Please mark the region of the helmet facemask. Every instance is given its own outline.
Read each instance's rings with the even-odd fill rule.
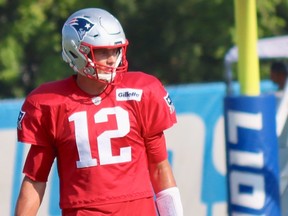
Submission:
[[[121,77],[123,73],[127,71],[128,65],[128,63],[126,59],[126,51],[128,43],[128,41],[125,42],[127,43],[111,46],[107,46],[95,47],[91,45],[87,44],[83,42],[80,46],[79,51],[85,56],[87,64],[83,69],[84,70],[79,71],[81,74],[87,76],[88,78],[110,84],[115,84],[115,78],[117,74],[118,79],[119,81],[119,77]],[[98,50],[96,49],[117,49],[117,58],[114,65],[112,66],[100,64],[94,54],[94,50]]]

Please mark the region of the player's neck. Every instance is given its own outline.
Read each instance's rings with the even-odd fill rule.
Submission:
[[[106,89],[107,85],[107,84],[93,80],[78,74],[76,78],[76,82],[79,88],[86,93],[94,96],[99,95]]]

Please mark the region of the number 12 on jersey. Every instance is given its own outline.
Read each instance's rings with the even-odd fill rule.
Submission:
[[[117,128],[116,130],[108,130],[103,132],[94,138],[97,140],[97,144],[99,160],[99,165],[113,164],[131,161],[132,157],[131,152],[131,146],[125,147],[120,148],[120,154],[116,156],[112,154],[112,149],[111,138],[120,138],[125,136],[129,133],[130,129],[130,125],[129,116],[128,112],[124,109],[120,107],[114,107],[110,108],[103,108],[94,114],[94,123],[96,124],[106,122],[108,122],[108,115],[115,115],[116,118]],[[98,165],[97,159],[92,157],[91,150],[91,146],[89,140],[87,113],[86,111],[80,111],[72,114],[69,118],[69,122],[74,122],[76,143],[78,153],[79,157],[79,161],[76,161],[77,168],[81,168],[94,166]]]

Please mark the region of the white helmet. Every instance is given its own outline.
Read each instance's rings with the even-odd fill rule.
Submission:
[[[93,79],[112,84],[115,79],[116,74],[121,74],[127,71],[128,65],[126,58],[126,51],[128,43],[121,25],[117,19],[105,10],[96,8],[90,8],[77,11],[70,16],[65,23],[62,30],[62,56],[64,61],[68,63],[75,71],[92,79]],[[119,54],[115,66],[108,66],[97,63],[97,59],[94,58],[93,50],[103,48],[119,48]]]

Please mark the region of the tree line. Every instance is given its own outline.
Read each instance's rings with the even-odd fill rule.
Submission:
[[[44,82],[63,78],[73,73],[67,64],[62,61],[61,52],[61,29],[68,16],[78,9],[90,7],[99,7],[108,10],[120,20],[129,41],[127,54],[129,63],[129,70],[139,70],[155,75],[167,85],[181,84],[186,83],[224,81],[224,75],[223,58],[228,49],[235,44],[236,37],[235,32],[234,1],[220,0],[156,0],[133,1],[129,0],[63,0],[59,1],[55,0],[0,0],[0,98],[19,98],[24,97],[34,88]],[[288,2],[281,0],[262,0],[257,3],[258,37],[267,37],[287,34],[288,26]]]

